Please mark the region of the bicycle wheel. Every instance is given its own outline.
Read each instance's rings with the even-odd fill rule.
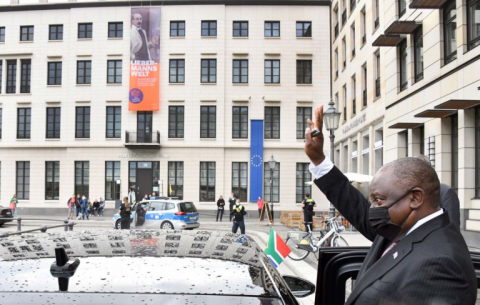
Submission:
[[[348,244],[344,238],[340,236],[335,236],[332,241],[331,247],[348,247]]]
[[[291,252],[288,256],[289,258],[293,260],[298,261],[302,260],[306,258],[310,252],[310,251],[300,248],[293,242],[293,240],[288,237],[287,236],[286,243],[289,248],[290,248]]]

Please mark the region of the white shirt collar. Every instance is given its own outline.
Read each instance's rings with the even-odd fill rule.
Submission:
[[[419,227],[432,219],[437,217],[443,214],[445,210],[441,209],[440,210],[425,217],[420,220],[408,231],[406,235],[410,234],[412,232]]]

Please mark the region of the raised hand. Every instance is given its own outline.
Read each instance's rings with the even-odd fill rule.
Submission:
[[[323,150],[324,141],[324,137],[322,129],[323,127],[323,105],[322,105],[315,109],[314,116],[314,123],[312,120],[308,119],[309,128],[306,129],[305,134],[305,152],[315,166],[319,165],[325,158]],[[318,128],[321,133],[312,139],[311,133],[314,128]]]

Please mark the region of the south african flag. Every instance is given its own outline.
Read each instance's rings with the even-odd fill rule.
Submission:
[[[265,251],[266,254],[277,269],[280,264],[281,264],[291,251],[284,241],[281,238],[273,229],[270,230],[270,234]]]

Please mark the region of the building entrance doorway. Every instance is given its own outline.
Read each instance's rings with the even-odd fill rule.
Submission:
[[[144,161],[140,162],[132,161],[129,164],[129,188],[135,190],[137,201],[143,199],[146,194],[149,196],[154,192],[159,197],[159,172],[160,162],[156,161]]]

